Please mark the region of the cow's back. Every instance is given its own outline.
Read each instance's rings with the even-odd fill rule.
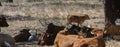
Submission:
[[[96,39],[98,38],[85,38],[83,39],[78,39],[74,42],[73,47],[105,47],[106,45],[105,46],[105,42],[102,38]]]
[[[10,47],[15,47],[15,41],[11,36],[6,34],[1,34],[0,32],[0,43],[3,47],[4,46],[6,45],[2,43],[7,42],[12,46]]]
[[[74,41],[74,40],[78,38],[78,35],[66,35],[63,33],[64,31],[60,32],[59,32],[56,37],[54,43],[55,47],[71,47]]]
[[[104,30],[106,30],[106,34],[119,35],[120,35],[120,25],[108,25],[110,26],[105,28],[107,29]]]

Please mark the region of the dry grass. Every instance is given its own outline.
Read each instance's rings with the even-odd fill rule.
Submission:
[[[55,3],[45,2],[47,4],[42,3],[44,2],[27,3],[2,3],[2,5],[4,6],[0,7],[0,14],[4,14],[11,17],[15,17],[16,15],[20,15],[24,17],[25,16],[29,16],[37,18],[35,20],[27,21],[28,20],[22,21],[18,20],[10,21],[8,19],[8,23],[10,26],[6,28],[7,27],[3,28],[2,27],[2,32],[6,32],[6,33],[11,35],[13,36],[15,35],[14,32],[20,30],[26,26],[30,28],[31,29],[35,28],[40,30],[38,32],[38,33],[43,31],[43,27],[45,29],[47,25],[46,23],[48,23],[52,22],[57,25],[66,25],[66,19],[61,19],[63,18],[66,18],[68,14],[78,14],[83,13],[81,14],[86,14],[90,15],[91,20],[87,21],[85,21],[85,23],[83,25],[91,24],[92,26],[93,27],[98,28],[102,28],[103,30],[104,26],[104,11],[103,7],[104,9],[102,2],[100,2],[96,0],[92,1],[94,0],[76,0],[79,2],[73,2],[72,4],[71,0],[69,4],[69,1],[67,0],[67,2],[64,2],[63,0],[62,4],[58,3],[60,4],[55,4],[56,2]],[[23,43],[20,45],[19,43],[18,47],[54,47],[52,46],[43,46],[37,45],[37,42],[31,42],[33,43],[26,42],[24,43]],[[111,41],[106,41],[106,47],[120,47],[120,41],[110,40]],[[93,5],[96,4],[98,5],[94,6],[96,8],[92,8],[92,4]],[[86,5],[86,6],[84,5],[88,3],[89,4],[91,5]],[[98,7],[95,6],[99,5],[98,6]],[[24,44],[26,45],[21,45]],[[62,18],[60,19],[58,18]],[[16,44],[18,44],[17,42]],[[50,18],[52,19],[49,19]]]

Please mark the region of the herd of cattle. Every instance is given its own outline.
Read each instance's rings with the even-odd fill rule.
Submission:
[[[13,37],[10,36],[10,35],[2,33],[0,33],[0,47],[16,47],[15,43],[18,42],[29,42],[38,40],[36,41],[38,41],[38,45],[49,45],[47,46],[52,45],[54,45],[56,47],[106,47],[105,40],[104,38],[111,36],[118,35],[120,35],[120,27],[119,25],[115,25],[109,24],[105,26],[104,30],[102,29],[94,28],[87,26],[83,26],[82,24],[85,20],[89,20],[90,19],[88,15],[85,14],[81,16],[73,15],[68,15],[67,18],[67,25],[65,26],[59,26],[52,24],[54,23],[49,23],[47,27],[47,30],[43,32],[39,32],[41,33],[38,35],[37,34],[33,35],[29,32],[31,30],[29,29],[22,29],[19,34]],[[9,26],[8,23],[7,23],[5,18],[4,15],[1,15],[0,18],[0,26],[2,27],[6,26],[5,27]],[[75,24],[72,23],[77,23],[77,25]],[[116,38],[111,37],[114,39]],[[40,37],[37,37],[38,36]]]

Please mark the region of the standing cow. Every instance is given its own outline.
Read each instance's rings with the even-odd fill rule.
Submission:
[[[85,14],[81,16],[75,15],[68,15],[67,18],[67,25],[74,23],[77,23],[78,27],[80,23],[80,26],[85,20],[89,20],[90,19],[88,15]]]

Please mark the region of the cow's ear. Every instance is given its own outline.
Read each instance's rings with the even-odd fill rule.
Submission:
[[[48,38],[50,35],[47,35]]]
[[[94,34],[92,31],[91,34]]]
[[[33,30],[29,30],[29,31],[31,34]]]
[[[107,30],[104,30],[105,35],[107,32]]]

